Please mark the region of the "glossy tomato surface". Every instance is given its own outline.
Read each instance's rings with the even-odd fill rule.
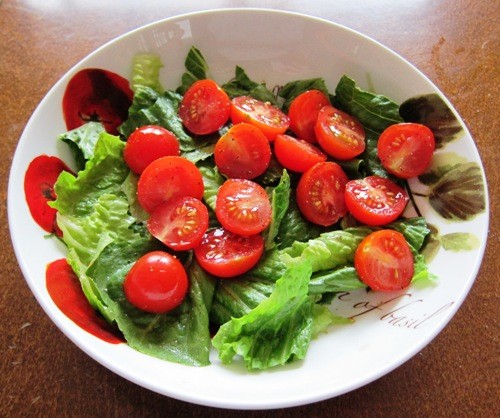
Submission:
[[[196,259],[202,268],[208,272],[220,278],[230,278],[244,274],[257,264],[264,251],[264,240],[261,235],[241,236],[228,231],[223,228],[217,228],[206,233],[202,240],[200,245],[194,249]]]
[[[191,132],[197,135],[204,135],[216,132],[227,122],[230,116],[231,108],[231,103],[229,98],[225,92],[213,80],[205,79],[196,81],[186,92],[181,102],[179,110],[179,115],[185,127]]]
[[[144,255],[137,260],[125,278],[123,286],[126,298],[133,305],[139,309],[149,312],[159,314],[168,312],[174,309],[180,305],[186,296],[188,289],[188,281],[187,274],[183,266],[178,259],[168,253],[161,251],[154,251]]]
[[[215,162],[220,172],[229,178],[252,179],[262,174],[268,168],[271,158],[271,150],[269,142],[260,129],[248,123],[240,123],[233,126],[217,141],[214,152]]]
[[[180,152],[179,141],[173,133],[163,127],[155,125],[147,125],[137,128],[129,137],[126,143],[123,156],[125,161],[131,170],[137,174],[141,174],[150,163],[159,158],[166,156],[178,156]]]
[[[344,197],[345,186],[348,180],[347,176],[339,165],[333,162],[319,162],[302,174],[297,189],[297,203],[301,212],[308,221],[323,226],[330,226],[334,224],[347,213]]]
[[[371,176],[361,179],[352,180],[347,183],[345,191],[345,202],[350,213],[359,221],[368,225],[384,225],[393,221],[401,215],[407,204],[409,197],[405,190],[389,179],[378,176]]]
[[[290,119],[290,130],[299,138],[312,143],[318,142],[316,138],[315,130],[315,126],[320,110],[324,107],[330,105],[330,100],[324,93],[318,90],[309,90],[297,96],[291,103],[288,111],[288,115]]]
[[[435,139],[432,131],[424,125],[416,123],[402,123],[389,126],[383,131],[378,140],[377,147],[378,155],[384,168],[392,174],[398,177],[406,179],[417,176],[425,172],[431,162],[435,147]]]
[[[190,196],[198,199],[202,198],[204,191],[203,179],[199,170],[191,161],[179,156],[166,156],[158,159],[149,164],[139,178],[137,186],[137,195],[139,203],[148,213],[152,213],[156,206],[177,197],[184,196]]]
[[[276,138],[274,144],[274,152],[280,164],[289,170],[302,173],[306,171],[317,163],[327,161],[327,155],[318,148],[307,141],[284,134],[276,135]]]
[[[354,260],[355,268],[361,280],[374,291],[395,291],[403,289],[409,286],[414,273],[414,262],[411,250],[403,235],[399,232],[392,230],[379,230],[368,235],[360,244],[356,250]]]
[[[245,122],[253,125],[260,129],[269,141],[274,141],[276,135],[283,133],[288,129],[290,122],[289,117],[277,107],[269,103],[258,100],[248,96],[240,96],[232,99],[231,115],[231,119],[234,124]]]
[[[363,152],[365,148],[365,132],[363,127],[359,121],[352,116],[331,106],[324,106],[319,113],[315,127],[315,132],[317,140],[324,151],[331,156],[339,160],[348,160],[357,156]]]
[[[228,179],[219,189],[216,202],[216,215],[218,220],[225,229],[236,234],[248,236],[260,233],[269,226],[271,220],[272,212],[270,201],[266,192],[260,185],[252,181],[243,179]]]
[[[147,226],[150,233],[168,247],[177,251],[182,251],[192,249],[198,245],[207,229],[208,228],[209,216],[207,207],[198,199],[188,196],[184,196],[168,200],[168,201],[157,206],[153,211],[148,220]]]

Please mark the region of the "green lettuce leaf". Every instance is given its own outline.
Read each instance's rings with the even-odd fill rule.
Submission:
[[[207,63],[204,57],[199,49],[192,45],[186,57],[185,64],[186,72],[184,72],[181,78],[182,84],[175,91],[183,96],[190,86],[195,82],[199,80],[208,78],[208,72],[209,68]]]
[[[246,366],[250,370],[259,370],[266,369],[304,358],[307,352],[312,337],[314,322],[314,300],[308,296],[308,283],[311,272],[311,266],[306,260],[289,268],[277,282],[271,295],[248,313],[240,318],[234,318],[222,325],[212,341],[213,345],[219,352],[219,357],[223,363],[228,364],[232,362],[235,355],[242,356]]]
[[[281,108],[286,112],[288,112],[291,103],[297,96],[306,91],[314,89],[322,92],[327,96],[325,97],[330,97],[327,87],[323,78],[313,78],[311,79],[307,79],[294,81],[286,83],[279,91],[279,96],[283,98],[284,102]]]
[[[161,60],[157,55],[149,54],[140,54],[133,57],[132,65],[131,88],[135,93],[139,88],[139,86],[144,86],[152,88],[159,93],[163,93],[164,89],[160,81],[159,72],[164,65]]]
[[[227,83],[223,84],[221,87],[227,93],[230,98],[241,96],[249,96],[261,101],[270,103],[274,105],[278,105],[276,98],[272,91],[269,90],[264,83],[258,83],[250,79],[242,67],[236,66],[235,71],[235,77]]]
[[[73,154],[78,170],[83,170],[85,166],[86,161],[90,159],[93,155],[95,146],[99,138],[100,134],[105,132],[104,126],[99,122],[95,122],[91,121],[73,130],[64,133],[58,136],[58,139],[66,143],[70,148]]]
[[[291,191],[290,188],[290,178],[287,171],[283,169],[283,174],[279,183],[276,187],[272,189],[271,196],[271,201],[272,213],[271,222],[266,232],[265,246],[266,250],[270,250],[276,246],[275,238],[278,234],[280,224],[287,212],[289,204]]]

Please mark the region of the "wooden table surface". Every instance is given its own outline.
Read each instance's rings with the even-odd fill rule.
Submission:
[[[381,42],[407,59],[427,75],[447,96],[465,121],[478,147],[486,171],[491,202],[490,232],[485,257],[474,286],[459,311],[446,328],[425,348],[410,360],[389,374],[366,386],[342,396],[314,404],[276,411],[241,411],[237,416],[345,416],[415,417],[432,416],[466,416],[491,417],[500,415],[499,290],[499,222],[495,215],[499,210],[498,192],[500,185],[498,163],[499,132],[500,2],[496,0],[383,0],[373,1],[329,0],[247,1],[241,0],[117,1],[95,0],[66,1],[46,0],[0,0],[0,153],[4,158],[0,164],[0,197],[0,241],[0,344],[0,416],[181,416],[220,417],[233,416],[237,412],[190,404],[153,393],[116,375],[86,355],[63,335],[42,310],[26,285],[13,253],[8,230],[6,203],[9,170],[17,142],[31,114],[52,85],[72,66],[102,44],[123,33],[159,19],[187,12],[226,7],[261,7],[307,13],[351,27]]]

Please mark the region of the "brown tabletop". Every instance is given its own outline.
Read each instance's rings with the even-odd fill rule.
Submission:
[[[9,169],[17,142],[31,114],[52,85],[72,66],[102,44],[125,32],[156,20],[186,12],[225,7],[263,7],[300,12],[328,19],[355,29],[381,42],[407,59],[427,75],[447,96],[465,121],[478,147],[486,171],[491,201],[490,233],[484,260],[476,281],[463,305],[447,327],[425,348],[410,360],[389,374],[366,386],[336,398],[287,410],[239,412],[238,416],[472,416],[491,417],[500,414],[499,291],[499,223],[496,217],[499,207],[497,195],[500,185],[498,163],[499,131],[500,4],[497,0],[415,1],[402,0],[356,1],[347,0],[231,1],[216,0],[150,1],[56,1],[0,0],[0,153],[4,158],[0,166],[2,204],[0,208],[1,241],[0,264],[0,343],[0,416],[233,416],[236,412],[190,404],[153,393],[116,375],[90,358],[65,337],[41,309],[26,284],[14,256],[8,230],[6,204]]]

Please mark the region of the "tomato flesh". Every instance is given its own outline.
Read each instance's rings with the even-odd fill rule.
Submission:
[[[414,273],[414,259],[410,248],[403,235],[397,231],[391,230],[381,230],[372,233],[365,238],[360,244],[355,252],[354,261],[355,268],[360,279],[374,291],[395,291],[403,289],[409,286]]]
[[[184,95],[179,108],[179,115],[185,127],[191,132],[197,135],[204,135],[216,132],[223,127],[230,117],[231,107],[231,103],[229,98],[225,92],[213,80],[205,79],[197,81],[191,85]]]
[[[236,234],[248,236],[260,233],[269,226],[271,219],[272,211],[269,199],[264,189],[258,184],[252,181],[243,179],[228,179],[219,189],[216,202],[216,215],[218,220],[225,229]]]
[[[387,171],[396,176],[405,179],[417,176],[425,172],[431,162],[435,147],[435,141],[433,133],[427,126],[416,123],[402,123],[389,126],[383,131],[378,140],[377,151],[382,164]]]
[[[359,121],[352,116],[331,106],[325,106],[320,110],[315,127],[315,132],[317,140],[324,151],[331,156],[339,160],[348,160],[357,156],[363,152],[365,148],[365,132],[363,127]]]
[[[327,160],[327,156],[318,148],[305,140],[293,138],[293,137],[285,134],[281,134],[276,136],[274,144],[274,150],[276,157],[282,166],[293,171],[303,173],[316,164]]]
[[[152,213],[148,220],[147,226],[150,233],[162,242],[168,247],[176,251],[183,251],[191,249],[197,246],[201,240],[208,227],[209,217],[207,207],[200,200],[187,196],[172,199],[157,206]]]
[[[26,201],[32,217],[37,224],[44,230],[49,233],[55,233],[59,236],[63,235],[56,223],[56,217],[57,211],[48,205],[48,202],[56,200],[56,196],[54,190],[54,185],[58,178],[61,172],[66,171],[71,173],[71,171],[64,162],[57,157],[44,155],[40,155],[31,161],[25,174],[24,183],[24,189]]]
[[[129,137],[126,143],[123,156],[126,163],[132,171],[140,175],[150,163],[159,158],[166,156],[178,156],[180,152],[179,143],[175,135],[163,127],[154,125],[148,125],[137,128]]]
[[[252,179],[262,174],[268,168],[271,158],[271,149],[268,140],[260,130],[251,124],[242,123],[233,126],[220,138],[216,144],[214,152],[215,162],[220,172],[226,176],[231,178]]]
[[[139,203],[148,213],[152,213],[156,206],[177,197],[184,196],[190,196],[201,200],[204,192],[203,180],[201,174],[196,165],[183,157],[175,156],[167,156],[157,159],[148,165],[139,178],[137,186],[137,195]]]
[[[330,105],[330,102],[328,98],[322,91],[312,89],[300,94],[291,102],[288,113],[290,120],[290,130],[299,138],[312,143],[317,143],[315,131],[315,126],[320,110],[324,107]]]
[[[345,200],[347,208],[356,219],[361,222],[371,226],[384,225],[393,221],[399,217],[404,210],[409,199],[408,194],[400,187],[389,179],[376,176],[370,176],[363,179],[352,180],[347,183],[345,191]]]
[[[333,162],[319,162],[302,174],[297,187],[297,203],[301,212],[307,220],[313,223],[324,226],[329,226],[334,224],[347,213],[344,197],[345,186],[348,180],[347,176],[339,165]]]
[[[70,79],[64,93],[62,107],[67,130],[73,130],[90,121],[97,121],[103,124],[107,132],[116,135],[118,126],[128,118],[128,110],[132,103],[133,95],[128,80],[113,72],[96,68],[82,69]]]
[[[256,265],[263,253],[264,249],[264,240],[260,235],[244,236],[231,233],[223,228],[217,228],[206,233],[203,238],[199,246],[194,249],[195,257],[202,268],[208,272],[220,278],[231,278],[245,273]]]
[[[188,281],[187,274],[183,266],[178,259],[168,253],[161,251],[153,251],[142,256],[136,261],[127,275],[124,281],[123,287],[126,298],[130,303],[139,309],[152,313],[160,314],[168,312],[174,309],[180,305],[186,296],[188,289]]]
[[[258,100],[248,96],[239,96],[232,99],[231,118],[233,124],[237,124],[243,122],[251,124],[260,129],[269,141],[274,141],[276,135],[283,133],[288,129],[290,122],[289,117],[277,107],[269,103]]]

